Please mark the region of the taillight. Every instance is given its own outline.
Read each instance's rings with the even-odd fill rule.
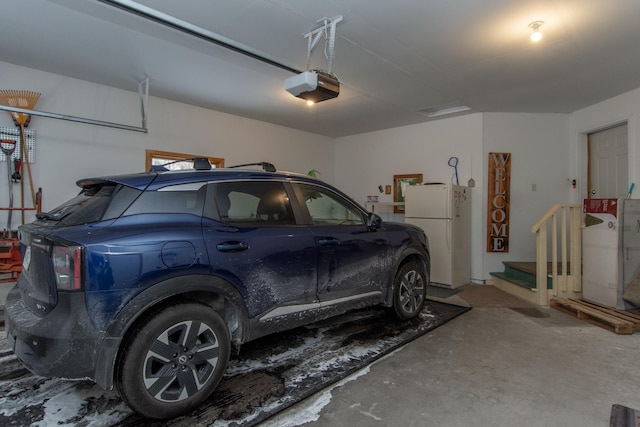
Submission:
[[[58,289],[71,290],[77,290],[81,288],[82,254],[82,246],[54,246],[52,260]]]

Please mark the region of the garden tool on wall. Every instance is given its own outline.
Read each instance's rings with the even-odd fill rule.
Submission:
[[[13,168],[13,172],[11,176],[12,181],[15,183],[19,183],[22,179],[20,169],[21,171],[21,164],[22,164],[21,160],[16,157],[14,157],[13,162],[14,167]]]
[[[13,140],[0,140],[0,149],[6,158],[7,170],[8,184],[9,202],[9,206],[7,224],[6,230],[10,232],[12,224],[13,195],[12,176],[12,156],[15,150],[15,146],[16,142]]]
[[[9,200],[9,204],[6,229],[4,230],[0,239],[0,275],[1,273],[0,283],[17,281],[18,277],[22,270],[22,257],[20,251],[20,242],[17,236],[17,232],[11,232],[12,222],[13,198],[12,167],[13,161],[12,157],[16,148],[16,141],[2,139],[0,142],[0,150],[6,157]]]
[[[4,105],[25,109],[33,109],[35,106],[41,94],[36,92],[21,90],[0,90],[0,103]],[[21,156],[26,166],[32,199],[33,206],[36,207],[37,204],[36,195],[33,184],[28,149],[26,145],[25,128],[30,120],[31,114],[8,111],[16,125],[20,126],[21,148]],[[24,208],[24,187],[22,182],[21,190],[22,194],[22,203]],[[22,212],[22,221],[24,224],[24,210]]]
[[[449,161],[448,159],[448,164],[449,166],[454,168],[455,184],[455,185],[459,185],[458,170],[458,158],[456,157],[450,157]]]

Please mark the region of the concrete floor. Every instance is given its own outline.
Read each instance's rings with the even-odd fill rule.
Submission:
[[[539,308],[488,285],[466,285],[462,292],[445,300],[452,303],[473,305],[473,309],[375,363],[341,384],[317,394],[263,423],[260,427],[311,426],[529,426],[609,426],[612,404],[619,404],[640,410],[640,334],[619,335],[581,321],[551,308]]]
[[[264,427],[311,426],[444,426],[526,426],[608,426],[613,403],[640,410],[640,334],[618,335],[550,308],[540,308],[489,285],[466,285],[457,295],[441,300],[460,305],[471,305],[473,309],[391,354],[340,383],[303,401],[260,425]],[[0,286],[0,305],[4,305],[4,294],[8,287]]]
[[[6,297],[10,290],[14,287],[15,283],[16,282],[8,282],[4,283],[0,283],[0,307],[4,307],[6,301]]]

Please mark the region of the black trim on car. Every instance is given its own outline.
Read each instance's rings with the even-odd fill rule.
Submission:
[[[225,315],[227,322],[231,323],[230,332],[233,343],[238,346],[247,340],[250,334],[247,309],[239,292],[228,282],[218,277],[202,275],[190,275],[173,278],[153,285],[131,300],[120,312],[113,322],[99,348],[99,356],[96,362],[94,377],[95,382],[104,388],[111,389],[113,385],[114,371],[120,342],[135,323],[156,307],[160,307],[170,301],[199,297],[198,302],[211,306],[213,310]],[[229,310],[236,311],[232,316]]]

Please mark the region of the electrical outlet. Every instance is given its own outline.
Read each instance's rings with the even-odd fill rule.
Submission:
[[[537,190],[537,184],[533,183],[531,185],[531,190],[532,192],[536,192]]]

